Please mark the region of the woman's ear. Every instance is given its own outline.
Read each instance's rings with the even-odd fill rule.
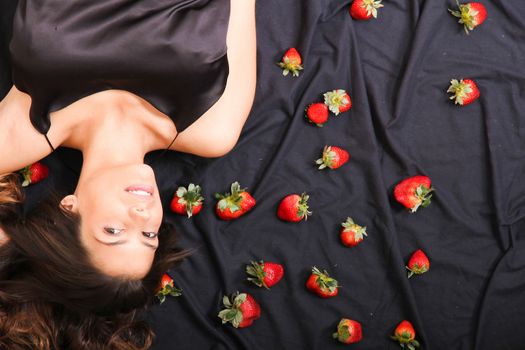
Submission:
[[[60,205],[64,209],[74,213],[78,213],[78,209],[77,202],[78,204],[77,198],[75,195],[67,195],[61,200]]]
[[[1,246],[9,240],[9,237],[1,227],[0,228],[0,246]]]

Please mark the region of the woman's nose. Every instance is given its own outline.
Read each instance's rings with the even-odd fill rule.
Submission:
[[[130,215],[133,217],[146,220],[150,218],[150,213],[148,209],[144,206],[137,205],[135,206],[130,207]]]

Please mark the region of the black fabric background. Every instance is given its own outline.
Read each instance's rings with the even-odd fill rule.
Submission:
[[[525,169],[525,65],[525,2],[518,0],[484,0],[489,16],[484,24],[467,37],[446,8],[454,6],[453,0],[385,0],[377,21],[355,22],[348,16],[349,0],[266,0],[257,2],[258,78],[256,101],[237,146],[228,156],[212,160],[172,152],[154,165],[167,209],[171,195],[180,184],[199,183],[206,197],[204,211],[190,220],[165,213],[177,226],[183,247],[196,248],[195,253],[171,273],[185,294],[151,310],[150,318],[158,335],[153,349],[291,349],[318,350],[343,348],[330,336],[342,316],[362,322],[364,339],[352,349],[396,349],[400,346],[388,337],[403,318],[413,322],[423,350],[477,349],[525,350],[525,254],[525,182],[521,180]],[[217,315],[223,294],[238,290],[251,293],[262,304],[262,317],[250,328],[240,330],[221,325]],[[393,186],[403,178],[418,174],[429,175],[436,190],[432,205],[411,215],[391,199]],[[307,104],[321,100],[322,92],[342,87],[350,92],[354,105],[350,112],[331,118],[323,129],[307,124],[302,113]],[[253,211],[234,222],[220,222],[213,213],[214,192],[225,192],[236,179],[259,201]],[[284,263],[286,274],[284,280],[268,292],[245,283],[244,265],[254,258]],[[279,221],[275,214],[279,199],[290,193],[308,191],[313,215],[307,222],[292,224]],[[337,298],[324,300],[312,295],[303,287],[313,265],[328,270],[343,286]],[[463,109],[452,104],[445,93],[451,78],[474,78],[481,91],[481,99]],[[50,186],[73,186],[75,175],[65,166],[79,168],[78,152],[63,151],[45,160],[53,169]],[[346,147],[352,155],[350,163],[335,171],[318,171],[313,164],[326,144]],[[349,215],[368,228],[368,238],[355,249],[344,248],[338,241],[339,225]],[[9,19],[16,1],[2,0],[0,11],[2,21],[1,64],[2,93],[10,86],[6,46],[10,34]],[[283,77],[275,63],[293,45],[303,54],[305,69],[299,78]],[[422,248],[432,261],[429,273],[407,280],[405,264],[413,251]],[[32,199],[42,192],[43,185],[30,189]]]

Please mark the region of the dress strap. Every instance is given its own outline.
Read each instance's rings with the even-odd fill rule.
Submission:
[[[164,151],[165,152],[169,150],[174,143],[175,141],[178,137],[180,133],[178,131],[177,133],[171,142],[168,146]]]
[[[164,156],[166,152],[170,150],[171,147],[174,143],[178,137],[180,133],[178,131],[177,133],[173,139],[170,143],[167,148],[166,148],[156,157],[148,164],[151,165],[152,165],[159,159],[163,156]]]
[[[44,134],[44,136],[48,144],[53,152],[55,151],[55,149],[49,139],[47,135],[48,134]]]
[[[64,164],[66,168],[72,172],[77,176],[80,176],[79,172],[76,170],[65,161],[62,158],[60,154],[60,152],[58,152],[54,154],[56,154],[57,158],[58,159]],[[52,152],[56,151],[56,150],[53,146],[48,137],[47,134],[44,134],[44,136],[48,144],[52,150]]]

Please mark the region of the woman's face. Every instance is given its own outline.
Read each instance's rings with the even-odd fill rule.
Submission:
[[[151,267],[158,244],[158,239],[157,235],[163,218],[163,212],[159,194],[153,171],[148,165],[127,165],[104,169],[95,173],[89,178],[79,183],[74,195],[66,196],[62,201],[63,206],[80,214],[81,218],[81,239],[96,267],[111,276],[124,276],[130,278],[142,278],[147,274]]]

